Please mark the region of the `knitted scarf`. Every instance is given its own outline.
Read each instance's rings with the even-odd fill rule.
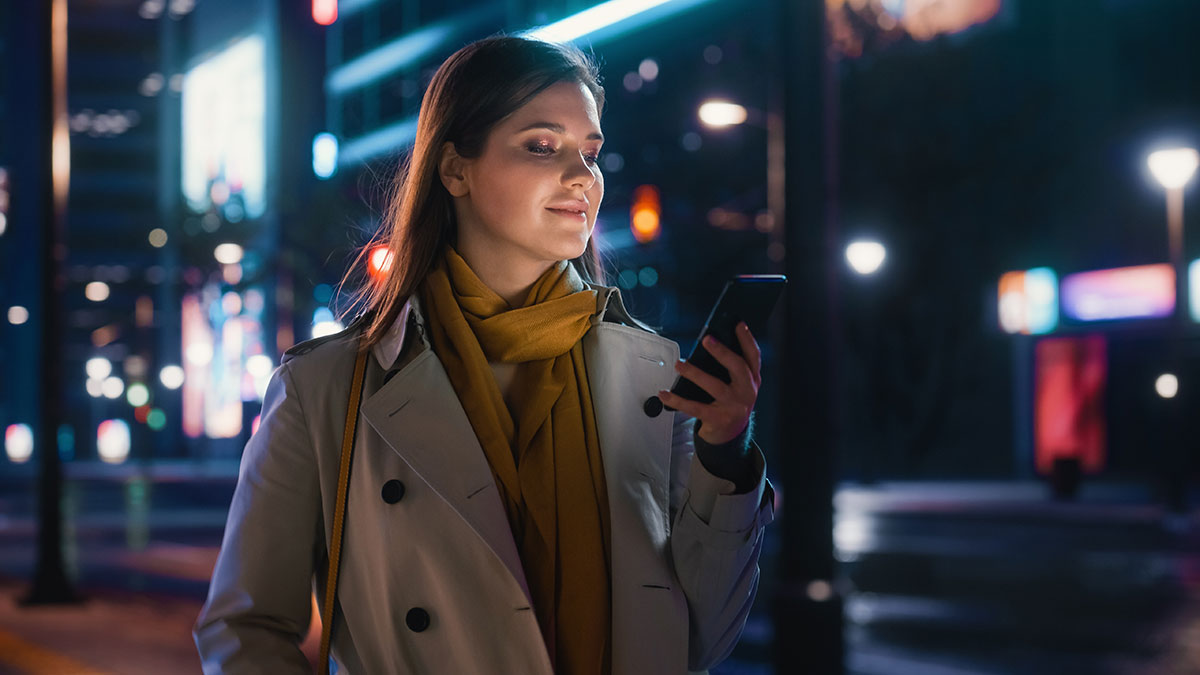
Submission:
[[[492,469],[522,562],[535,611],[555,672],[561,675],[608,674],[611,670],[610,525],[606,484],[581,342],[596,308],[596,292],[588,289],[568,261],[557,262],[534,283],[522,305],[514,308],[483,283],[454,248],[448,247],[420,288],[433,350],[444,366]],[[517,363],[508,409],[488,362]]]

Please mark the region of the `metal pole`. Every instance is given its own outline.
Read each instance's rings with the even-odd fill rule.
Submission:
[[[1183,188],[1167,188],[1167,206],[1170,261],[1176,277],[1176,314],[1179,321],[1185,320],[1188,309],[1186,303],[1187,297],[1186,267],[1184,263],[1183,242],[1184,233],[1183,212],[1184,201]]]
[[[782,411],[776,444],[783,506],[778,525],[781,541],[778,590],[773,609],[775,627],[774,654],[776,672],[824,675],[844,672],[842,601],[834,584],[833,529],[834,456],[838,421],[836,351],[839,342],[836,189],[836,78],[828,54],[824,0],[779,0],[779,43],[784,90],[784,187],[787,203],[784,213],[784,266],[790,282],[785,308],[785,349],[781,350]]]
[[[39,425],[35,437],[39,446],[39,504],[37,564],[30,593],[20,601],[23,605],[68,603],[80,600],[64,569],[62,526],[62,472],[57,439],[62,400],[61,344],[62,340],[61,297],[66,283],[61,269],[66,257],[64,231],[69,181],[69,130],[66,103],[66,81],[67,0],[44,0],[33,9],[36,29],[45,36],[35,59],[47,65],[50,77],[39,84],[45,88],[35,94],[43,107],[36,131],[44,158],[30,161],[39,168],[44,225],[41,249],[42,328]]]
[[[1164,473],[1164,503],[1170,511],[1179,515],[1187,511],[1187,442],[1185,438],[1186,412],[1183,402],[1193,399],[1186,390],[1192,386],[1184,371],[1185,361],[1185,323],[1188,317],[1190,299],[1187,284],[1187,270],[1184,260],[1183,237],[1183,187],[1166,189],[1169,250],[1170,262],[1175,278],[1175,309],[1171,319],[1168,338],[1170,343],[1168,350],[1170,371],[1180,380],[1182,390],[1175,398],[1161,402],[1167,410],[1169,427],[1166,440],[1166,458],[1163,463]]]

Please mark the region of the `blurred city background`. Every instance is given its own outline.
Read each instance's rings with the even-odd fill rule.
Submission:
[[[203,601],[245,443],[255,429],[266,383],[286,348],[342,329],[347,267],[377,229],[397,166],[413,139],[421,96],[439,63],[467,42],[503,31],[575,43],[598,57],[608,96],[602,119],[606,192],[595,234],[632,312],[689,351],[720,287],[734,273],[787,273],[790,287],[761,342],[765,363],[756,424],[780,507],[766,539],[758,599],[738,648],[713,674],[1200,673],[1200,525],[1196,487],[1200,258],[1194,173],[1200,141],[1200,1],[1180,0],[25,0],[0,4],[0,420],[0,673],[198,673],[190,627]],[[388,262],[380,251],[353,278],[366,280]]]

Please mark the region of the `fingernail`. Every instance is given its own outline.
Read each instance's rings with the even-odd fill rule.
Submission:
[[[704,344],[709,345],[715,344],[716,340],[711,336],[706,336],[704,339]]]
[[[739,325],[741,330],[749,332],[749,328],[748,325],[744,322],[743,322]]]

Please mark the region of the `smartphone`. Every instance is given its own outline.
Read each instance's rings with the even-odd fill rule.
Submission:
[[[737,275],[730,279],[722,289],[688,358],[687,362],[727,383],[731,381],[730,373],[703,346],[703,337],[710,335],[739,355],[743,352],[736,335],[736,326],[744,320],[757,341],[765,337],[768,320],[788,281],[784,275]],[[687,378],[678,375],[669,392],[702,403],[711,403],[714,399],[710,394]],[[675,409],[664,405],[667,410]]]

